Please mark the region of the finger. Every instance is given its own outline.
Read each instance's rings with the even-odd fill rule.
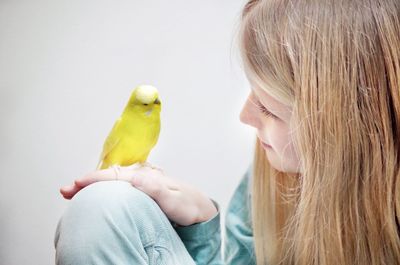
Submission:
[[[107,168],[109,169],[98,170],[91,172],[87,174],[83,177],[79,179],[75,180],[75,184],[80,187],[82,188],[99,181],[112,180],[116,180],[116,172],[111,168]]]
[[[137,171],[133,173],[130,177],[130,181],[134,186],[139,185],[145,180],[141,180],[147,178],[151,178],[153,179],[148,182],[154,182],[154,181],[158,182],[162,184],[170,190],[178,190],[180,189],[180,185],[176,180],[164,175],[159,172],[150,172],[146,170],[141,170],[143,171]]]
[[[70,199],[82,188],[78,186],[73,184],[74,185],[65,186],[61,188],[60,187],[60,192],[65,199]]]
[[[130,181],[133,186],[138,187],[138,188],[142,186],[143,179],[147,176],[145,176],[137,173],[132,176],[131,177]]]
[[[142,166],[141,163],[137,162],[133,164],[125,167],[123,167],[129,170],[133,170],[139,168],[143,167]]]
[[[169,190],[167,186],[152,175],[146,175],[136,174],[132,177],[131,182],[134,186],[147,194],[155,200],[157,201],[163,198],[167,197]]]
[[[174,179],[170,177],[165,175],[164,173],[157,169],[154,169],[150,167],[136,167],[134,168],[126,168],[128,169],[132,172],[131,174],[127,173],[125,176],[127,177],[123,180],[131,181],[131,182],[135,180],[131,179],[135,176],[138,176],[136,180],[136,181],[140,181],[141,177],[146,177],[150,175],[154,178],[159,182],[163,183],[166,186],[171,190],[178,190],[180,186],[180,184]]]

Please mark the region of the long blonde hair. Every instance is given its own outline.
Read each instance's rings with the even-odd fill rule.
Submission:
[[[258,264],[340,265],[361,264],[400,264],[400,239],[399,235],[400,203],[400,145],[400,1],[393,0],[251,0],[244,7],[239,31],[241,55],[246,75],[276,99],[292,107],[291,125],[294,144],[301,160],[301,174],[290,174],[277,171],[270,166],[263,149],[257,140],[254,159],[252,189],[252,213],[255,250]]]

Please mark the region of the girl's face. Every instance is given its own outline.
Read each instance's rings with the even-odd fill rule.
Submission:
[[[299,160],[292,143],[289,123],[291,115],[291,111],[289,107],[277,101],[264,91],[256,86],[254,86],[251,91],[243,108],[240,115],[240,121],[257,129],[257,135],[264,148],[269,161],[272,167],[281,172],[294,173],[299,173]]]

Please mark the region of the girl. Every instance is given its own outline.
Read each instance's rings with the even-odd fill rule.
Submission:
[[[78,193],[58,225],[56,237],[57,261],[61,264],[203,264],[318,264],[327,265],[346,264],[400,264],[400,242],[399,229],[400,207],[400,46],[400,2],[396,0],[251,0],[244,6],[239,34],[244,69],[251,85],[251,92],[241,114],[241,121],[256,128],[257,138],[254,162],[235,191],[227,208],[223,259],[220,254],[219,205],[195,189],[163,175],[161,171],[145,168],[121,168],[117,175],[123,181],[96,182],[113,179],[116,175],[111,169],[93,172],[60,191],[68,199]],[[97,183],[78,191],[93,182]]]

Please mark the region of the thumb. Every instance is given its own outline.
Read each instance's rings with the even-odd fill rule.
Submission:
[[[131,184],[136,187],[139,188],[143,185],[143,180],[144,176],[139,174],[134,174],[136,175],[132,176],[131,180]]]

